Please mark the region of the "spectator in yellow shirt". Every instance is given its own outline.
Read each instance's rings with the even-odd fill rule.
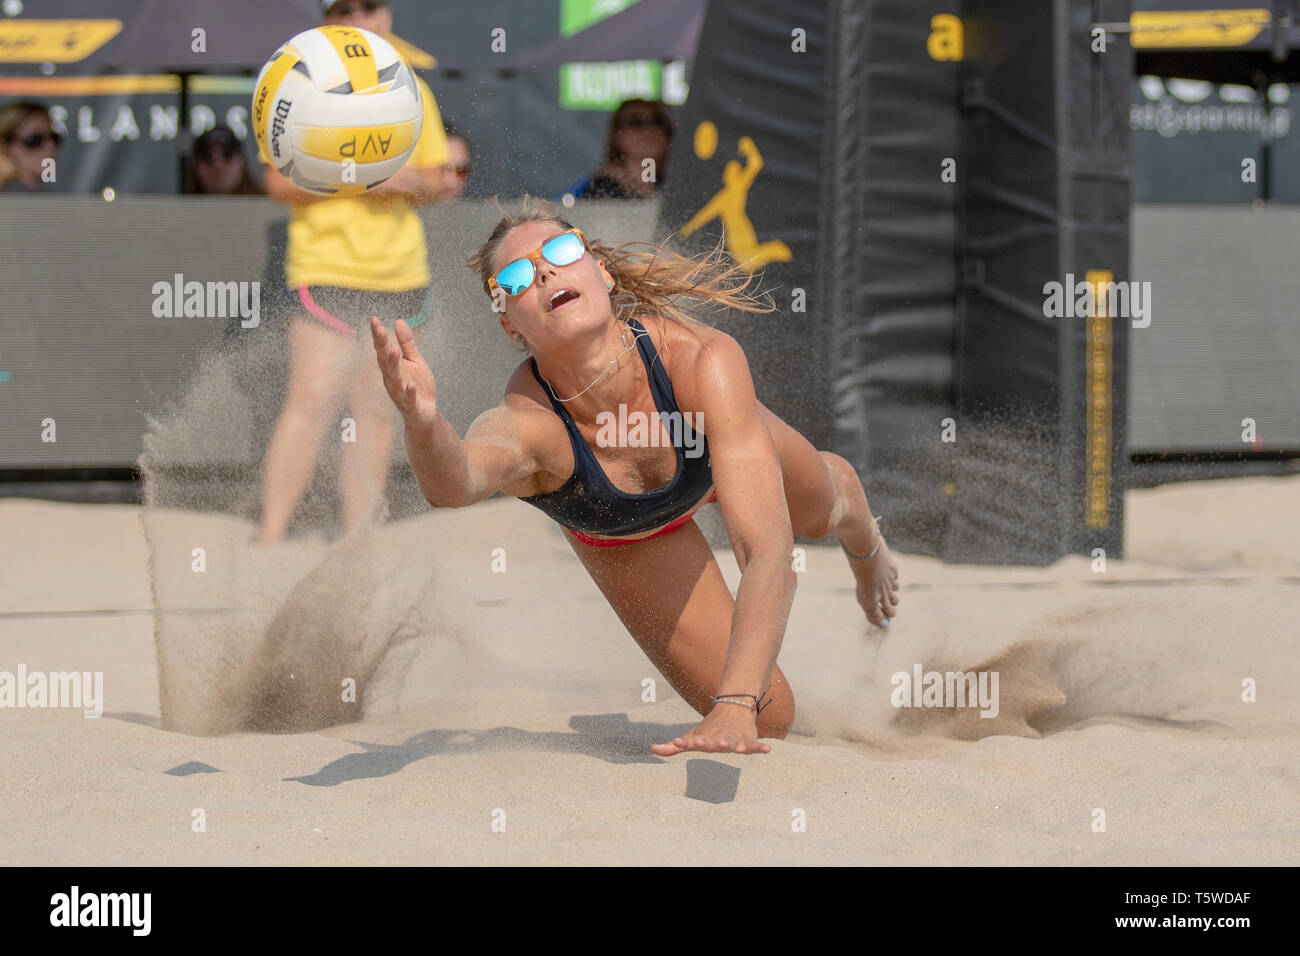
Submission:
[[[264,463],[261,544],[283,540],[294,512],[312,477],[323,438],[344,403],[355,423],[355,440],[342,445],[339,477],[344,532],[359,525],[384,496],[395,430],[394,411],[369,348],[369,316],[376,315],[390,328],[399,317],[416,327],[425,319],[430,277],[423,226],[413,207],[443,199],[447,144],[440,113],[429,87],[417,77],[424,108],[420,137],[408,162],[389,180],[363,194],[347,197],[323,197],[300,188],[267,164],[265,182],[271,199],[290,205],[285,275],[292,309],[289,331],[290,370],[286,399],[271,436]],[[359,27],[386,37],[392,33],[393,19],[389,5],[375,0],[323,0],[325,23]]]

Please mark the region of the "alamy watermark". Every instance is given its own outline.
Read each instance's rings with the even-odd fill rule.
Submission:
[[[998,690],[999,672],[993,671],[944,672],[933,671],[923,672],[922,664],[916,663],[912,673],[897,671],[891,677],[891,703],[895,708],[910,707],[944,708],[967,707],[979,707],[981,718],[993,718],[999,714]]]
[[[151,892],[113,893],[82,893],[78,885],[72,885],[69,893],[56,893],[51,898],[50,925],[56,927],[130,927],[134,936],[148,936],[151,931]]]
[[[28,671],[25,664],[20,664],[16,673],[0,670],[0,708],[83,708],[84,717],[97,718],[103,714],[103,672],[56,672]]]
[[[653,415],[637,410],[629,411],[625,403],[619,403],[617,415],[611,411],[600,411],[596,417],[598,428],[596,439],[599,447],[682,447],[686,458],[697,458],[704,454],[703,414],[699,412],[656,412],[664,430],[654,427]]]
[[[176,273],[171,282],[160,281],[153,284],[151,291],[155,297],[152,308],[153,315],[158,318],[240,318],[242,329],[256,328],[260,322],[260,281],[185,281],[183,274]]]
[[[1131,318],[1133,329],[1147,328],[1151,321],[1151,281],[1090,281],[1086,278],[1076,282],[1074,273],[1067,273],[1064,282],[1052,280],[1043,285],[1043,316],[1050,318],[1089,318],[1097,316],[1109,316],[1115,318]]]

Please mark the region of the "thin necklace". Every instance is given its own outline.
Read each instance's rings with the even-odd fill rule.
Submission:
[[[599,381],[616,365],[620,358],[634,347],[636,342],[636,333],[633,334],[633,340],[631,344],[627,344],[627,332],[630,328],[625,321],[625,331],[620,335],[623,343],[623,348],[593,382],[574,396],[567,398],[560,398],[554,391],[549,382],[545,383],[551,394],[558,402],[566,403],[574,400],[582,395]]]

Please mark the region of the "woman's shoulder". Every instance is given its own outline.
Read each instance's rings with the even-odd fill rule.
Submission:
[[[533,356],[529,355],[518,364],[508,380],[501,406],[516,417],[533,425],[540,425],[548,434],[558,429],[558,434],[566,434],[560,418],[556,413],[556,407],[551,401],[546,389],[535,372]]]
[[[507,384],[505,395],[494,413],[511,421],[511,429],[542,470],[559,475],[566,474],[572,470],[572,454],[566,427],[555,412],[532,369],[532,356],[521,361],[512,374]],[[532,488],[527,494],[536,494],[538,489]]]
[[[533,370],[533,359],[530,354],[518,364],[508,380],[503,404],[525,411],[535,407],[545,410],[549,408],[549,402]]]
[[[732,336],[721,330],[704,324],[688,324],[656,316],[638,320],[649,335],[659,358],[672,383],[675,393],[692,396],[704,382],[714,376],[720,362],[726,365],[746,361],[740,345]]]
[[[725,348],[738,345],[733,337],[721,330],[705,324],[690,324],[659,316],[647,316],[634,319],[651,335],[651,340],[660,354],[667,352],[676,353],[681,362],[694,363],[718,346]]]

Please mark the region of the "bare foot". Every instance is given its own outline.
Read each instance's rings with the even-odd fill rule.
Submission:
[[[889,620],[895,616],[900,602],[897,566],[882,535],[879,539],[879,548],[871,558],[849,558],[848,562],[857,580],[856,596],[869,621],[877,627],[888,626]]]

